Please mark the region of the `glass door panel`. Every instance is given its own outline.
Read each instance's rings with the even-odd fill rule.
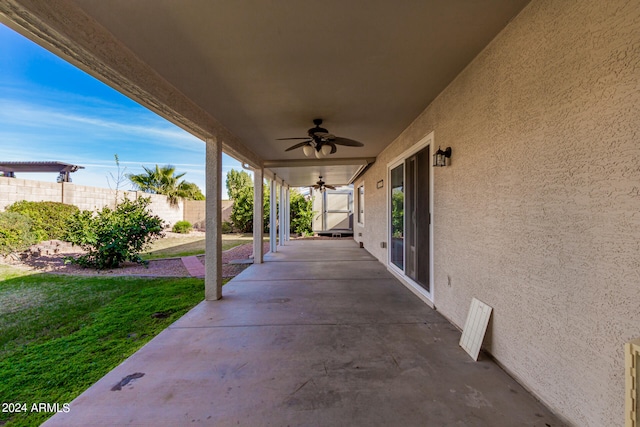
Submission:
[[[400,269],[404,271],[404,165],[401,164],[391,170],[391,226],[390,228],[391,232],[391,262]]]

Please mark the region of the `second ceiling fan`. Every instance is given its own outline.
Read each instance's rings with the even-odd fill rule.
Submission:
[[[317,181],[315,185],[312,186],[313,189],[318,190],[321,192],[323,192],[327,189],[335,190],[336,188],[335,186],[326,184],[322,179],[322,176],[319,176],[319,180]]]
[[[290,151],[302,147],[305,156],[310,157],[315,154],[316,158],[323,158],[337,151],[337,145],[356,147],[361,147],[365,145],[358,141],[333,135],[327,129],[320,127],[323,121],[322,119],[313,119],[315,127],[308,129],[308,137],[280,138],[277,140],[305,140],[286,149],[285,151]]]

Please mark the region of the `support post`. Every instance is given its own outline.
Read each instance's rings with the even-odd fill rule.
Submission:
[[[285,193],[284,182],[280,185],[279,198],[279,246],[284,246],[285,242],[284,243],[285,230],[286,226],[285,215],[285,208],[284,210],[285,202]]]
[[[277,219],[276,217],[277,213],[276,204],[277,200],[276,193],[276,177],[275,174],[270,183],[270,251],[274,253],[277,252],[277,236],[276,229]]]
[[[291,234],[290,230],[291,214],[290,210],[291,206],[290,201],[291,188],[287,185],[286,192],[286,200],[285,207],[286,217],[285,240],[288,241],[290,240],[290,234]]]
[[[221,186],[222,180],[222,143],[215,138],[210,138],[206,141],[206,197],[205,212],[206,236],[205,243],[206,247],[205,256],[205,300],[218,300],[222,298],[222,231],[221,227],[222,221],[221,206],[222,190]]]
[[[263,191],[263,168],[257,168],[253,170],[254,174],[254,201],[253,224],[253,248],[254,264],[258,264],[263,263],[263,225],[264,221],[263,200],[264,196]]]

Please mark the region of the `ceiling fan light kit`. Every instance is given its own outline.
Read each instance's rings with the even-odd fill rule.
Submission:
[[[314,147],[313,147],[310,145],[304,145],[302,148],[305,156],[308,157],[312,156],[315,151]]]
[[[327,188],[328,189],[335,190],[336,188],[335,186],[326,184],[322,179],[322,176],[319,176],[319,179],[316,184],[312,186],[312,188],[321,192],[325,192]]]
[[[308,137],[280,138],[277,140],[304,140],[304,141],[293,145],[284,151],[290,151],[302,147],[303,153],[306,157],[311,157],[312,154],[315,154],[316,158],[321,159],[333,154],[337,151],[337,145],[341,145],[355,147],[360,147],[365,146],[361,142],[346,138],[338,137],[330,133],[327,129],[320,127],[323,121],[322,119],[313,119],[315,127],[308,129]]]

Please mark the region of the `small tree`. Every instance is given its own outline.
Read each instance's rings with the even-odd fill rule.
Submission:
[[[313,213],[312,209],[313,201],[311,198],[305,198],[301,193],[294,189],[290,193],[290,230],[299,234],[312,233],[312,223]]]
[[[253,231],[253,207],[254,203],[253,196],[253,187],[244,187],[235,192],[234,202],[230,216],[230,219],[235,229],[240,232],[245,233]]]
[[[236,200],[239,192],[248,187],[253,189],[253,183],[250,175],[245,171],[236,171],[234,168],[227,173],[226,184],[227,191],[228,197],[232,200]]]
[[[114,157],[117,168],[117,175],[115,175],[111,172],[109,172],[109,176],[107,176],[107,181],[110,189],[115,189],[115,201],[114,206],[117,206],[119,202],[119,194],[120,188],[124,182],[126,178],[126,167],[121,170],[120,166],[119,157],[117,153],[113,155]],[[113,187],[111,186],[113,181]]]
[[[71,220],[66,240],[85,249],[88,253],[77,258],[67,258],[67,262],[73,262],[86,267],[93,267],[98,269],[113,268],[120,266],[122,262],[129,261],[140,263],[145,263],[139,255],[149,243],[162,236],[163,222],[161,218],[148,212],[149,198],[142,198],[132,201],[126,198],[113,210],[106,206],[96,214],[89,211],[84,211],[76,213]]]
[[[205,200],[205,197],[198,186],[194,183],[184,181],[179,184],[179,191],[182,197],[189,200]]]
[[[204,196],[196,184],[180,180],[186,173],[175,174],[176,168],[170,165],[159,167],[157,164],[154,169],[143,167],[146,173],[126,175],[135,188],[148,193],[165,195],[171,204],[176,205],[180,198],[195,200],[204,200]]]
[[[244,171],[237,171],[232,169],[227,175],[226,187],[228,195],[234,202],[230,218],[234,228],[238,231],[247,233],[253,231],[253,208],[254,204],[253,185],[252,179],[248,173]],[[265,186],[262,191],[264,195],[263,200],[264,219],[263,230],[266,232],[269,228],[269,194]]]

